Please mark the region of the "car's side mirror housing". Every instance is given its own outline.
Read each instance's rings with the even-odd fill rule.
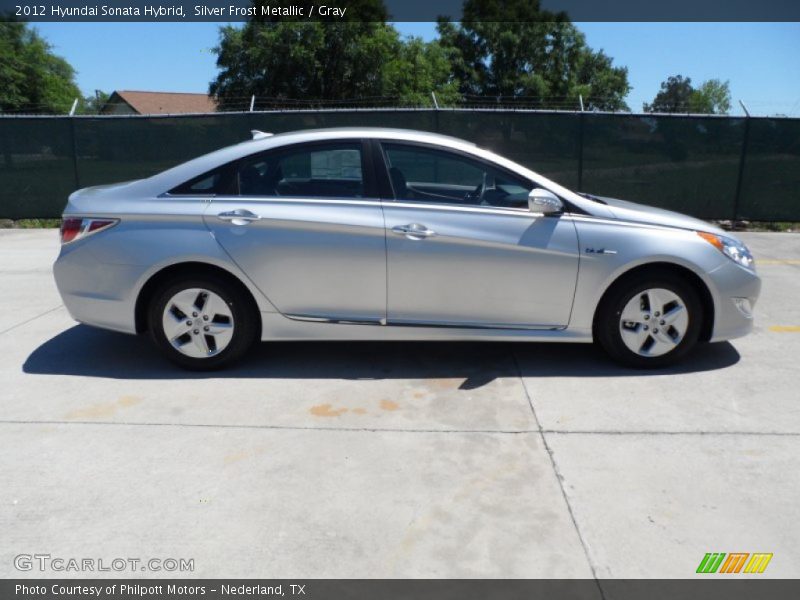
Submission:
[[[535,213],[540,213],[544,215],[550,215],[562,212],[563,208],[563,203],[556,195],[549,191],[541,188],[535,188],[530,191],[528,198],[529,210]]]

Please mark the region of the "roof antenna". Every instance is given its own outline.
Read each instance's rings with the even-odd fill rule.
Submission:
[[[265,132],[258,130],[251,130],[252,140],[259,140],[267,138],[275,134],[269,132]]]

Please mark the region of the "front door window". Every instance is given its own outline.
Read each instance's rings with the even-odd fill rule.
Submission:
[[[396,199],[436,203],[513,208],[527,209],[529,192],[533,184],[482,161],[465,157],[459,154],[411,145],[387,143],[383,146],[390,178]]]

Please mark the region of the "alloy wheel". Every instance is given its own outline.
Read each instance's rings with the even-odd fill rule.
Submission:
[[[689,315],[684,300],[672,291],[661,288],[651,288],[638,293],[628,301],[621,313],[619,325],[622,340],[628,349],[641,356],[653,357],[665,355],[680,344],[687,332],[689,325]]]
[[[165,306],[162,317],[163,332],[170,344],[181,353],[191,358],[207,358],[219,354],[231,343],[234,331],[234,320],[232,310],[222,297],[212,291],[201,288],[189,288],[181,291],[172,296]]]

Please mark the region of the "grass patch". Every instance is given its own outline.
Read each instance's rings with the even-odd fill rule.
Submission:
[[[748,231],[785,232],[800,232],[800,222],[749,222],[745,229]]]
[[[61,219],[51,219],[53,218],[43,219],[36,218],[32,219],[4,220],[3,226],[8,228],[25,229],[57,228],[59,228],[61,224]]]

